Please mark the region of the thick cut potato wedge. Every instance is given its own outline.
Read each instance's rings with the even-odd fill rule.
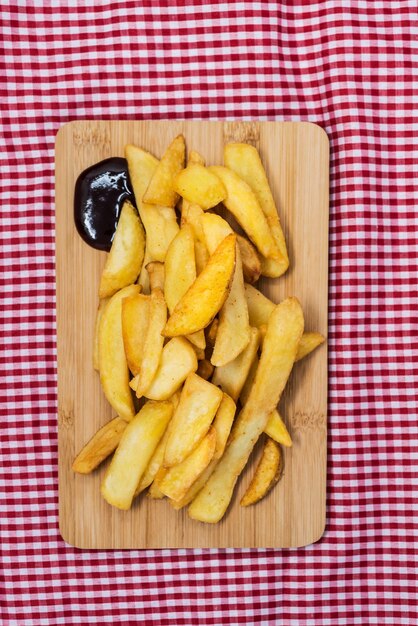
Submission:
[[[143,202],[155,205],[160,205],[173,208],[178,200],[178,196],[175,189],[175,180],[179,172],[183,169],[185,161],[185,140],[183,135],[178,135],[170,144],[156,168],[145,192],[143,198]]]
[[[162,477],[164,475],[165,471],[162,466],[166,444],[171,431],[172,421],[171,419],[165,431],[156,448],[142,477],[135,491],[134,498],[152,484],[158,473],[162,468]],[[176,394],[169,400],[172,402],[174,411],[178,402]]]
[[[167,442],[164,459],[164,467],[169,468],[182,462],[200,442],[208,431],[219,407],[223,396],[222,391],[209,382],[204,380],[195,374],[190,374],[186,380],[181,394],[180,401],[174,414],[172,431]]]
[[[165,271],[165,263],[154,261],[147,264],[146,268],[149,278],[149,283],[151,292],[156,289],[160,289],[164,293]]]
[[[93,366],[96,371],[99,371],[99,330],[101,318],[104,310],[109,300],[108,298],[103,298],[105,299],[100,299],[96,315],[94,334],[93,349]]]
[[[242,262],[244,276],[245,282],[254,283],[259,279],[261,272],[261,261],[256,249],[250,241],[241,235],[237,235],[237,241],[240,251]]]
[[[194,519],[214,524],[223,517],[230,503],[236,482],[246,463],[260,435],[266,427],[269,416],[278,403],[293,366],[304,325],[302,308],[296,298],[288,298],[275,308],[269,319],[268,328],[258,368],[248,401],[235,422],[229,442],[224,453],[210,478],[189,507],[189,515]]]
[[[198,362],[198,368],[196,373],[202,378],[206,380],[210,379],[214,371],[214,367],[210,362],[210,361],[204,358]]]
[[[251,240],[263,256],[269,258],[277,259],[279,255],[277,248],[265,216],[259,204],[255,195],[248,184],[241,179],[237,174],[228,168],[221,166],[212,166],[208,169],[221,179],[227,190],[227,197],[224,201],[225,207],[230,211]]]
[[[270,316],[276,305],[257,289],[253,285],[245,284],[245,292],[249,314],[249,318],[251,326],[259,327],[262,325],[267,324]]]
[[[214,455],[216,446],[216,432],[213,426],[212,426],[202,440],[192,452],[180,463],[168,469],[160,480],[156,479],[156,483],[162,493],[175,501],[182,499],[192,485],[206,469]]]
[[[296,360],[297,362],[309,354],[325,341],[325,339],[323,335],[317,332],[307,332],[303,334],[299,344]]]
[[[150,297],[140,294],[123,299],[122,304],[122,333],[125,352],[129,369],[135,377],[139,373],[144,352],[144,345],[150,318],[150,307],[151,301]]]
[[[212,255],[222,240],[234,232],[228,222],[219,215],[212,213],[203,213],[200,218],[202,226],[206,244],[210,254]]]
[[[204,328],[211,322],[223,305],[228,295],[235,267],[236,249],[236,237],[232,234],[224,239],[210,258],[206,266],[176,306],[166,325],[163,334],[168,337],[180,335],[188,335]]]
[[[139,398],[146,394],[148,389],[152,383],[157,372],[159,366],[164,344],[164,339],[162,332],[165,326],[167,318],[167,309],[163,293],[160,288],[152,290],[150,298],[150,307],[149,322],[146,335],[144,342],[143,354],[140,366],[138,385],[136,391],[137,398]]]
[[[128,423],[118,416],[107,423],[95,433],[95,434],[83,448],[73,462],[72,469],[76,472],[84,474],[88,474],[95,469],[115,450],[119,443],[123,433]]]
[[[290,435],[287,429],[285,424],[277,410],[275,409],[270,415],[264,432],[272,439],[276,442],[283,445],[287,447],[292,447],[292,440]]]
[[[129,173],[134,192],[139,214],[146,232],[146,262],[157,260],[163,262],[169,245],[179,229],[175,212],[173,207],[148,204],[143,201],[143,195],[159,163],[157,159],[141,148],[128,144],[125,148],[125,154],[128,164]],[[140,283],[144,285],[144,292],[146,293],[145,281]],[[146,278],[142,274],[142,279]]]
[[[197,370],[198,363],[195,351],[190,343],[183,337],[176,337],[167,342],[162,351],[161,359],[156,373],[154,378],[150,385],[145,392],[146,397],[153,400],[168,400],[178,390],[189,375]],[[131,389],[136,390],[139,380],[139,375],[130,382]]]
[[[108,503],[118,508],[126,510],[130,508],[136,489],[162,436],[173,413],[173,406],[171,402],[147,402],[126,428],[106,473],[101,486],[101,493]]]
[[[247,379],[252,364],[256,357],[260,341],[260,334],[258,328],[251,328],[250,339],[248,346],[232,361],[221,367],[216,367],[212,379],[212,383],[218,386],[236,402]]]
[[[236,405],[228,395],[223,393],[223,397],[213,423],[213,427],[216,432],[216,445],[213,457],[209,464],[203,472],[195,481],[181,499],[174,501],[169,501],[176,510],[188,505],[202,488],[214,470],[225,449],[234,419],[236,409]]]
[[[170,315],[173,312],[175,307],[196,279],[195,245],[192,225],[185,223],[171,243],[166,255],[165,266],[165,282],[164,293]],[[204,349],[206,346],[204,331],[202,330],[188,336],[188,339],[199,348]]]
[[[129,384],[129,371],[124,348],[122,329],[122,302],[123,298],[138,294],[140,290],[140,285],[131,285],[121,290],[112,296],[105,308],[101,317],[99,329],[99,364],[100,380],[105,396],[117,414],[128,421],[134,416],[134,408],[132,396]]]
[[[204,214],[203,210],[197,205],[188,203],[183,200],[181,219],[181,225],[188,224],[192,226],[194,235],[195,247],[196,273],[199,275],[206,265],[209,259],[209,252],[207,248],[201,219]]]
[[[118,223],[109,254],[107,256],[100,282],[99,291],[99,297],[104,298],[109,297],[124,287],[134,283],[140,273],[144,259],[145,247],[145,234],[143,226],[136,210],[129,201],[125,201],[123,205]]]
[[[288,268],[289,262],[285,239],[275,203],[266,174],[257,149],[253,146],[243,143],[230,143],[224,147],[224,161],[226,166],[232,170],[243,180],[248,184],[254,193],[266,218],[279,253],[279,258],[262,258],[262,274],[271,277],[281,276]]]
[[[280,446],[272,439],[268,438],[264,445],[262,455],[256,469],[252,480],[240,502],[241,506],[248,506],[259,501],[269,492],[282,476],[283,468],[283,458]]]
[[[197,163],[189,163],[186,168],[179,173],[175,180],[175,191],[189,202],[198,205],[204,210],[210,209],[224,200],[226,196],[226,191],[225,187],[219,178],[204,166]]]

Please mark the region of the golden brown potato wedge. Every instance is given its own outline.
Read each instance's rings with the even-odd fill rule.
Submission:
[[[259,327],[264,324],[267,325],[270,316],[276,305],[268,298],[252,285],[248,284],[245,284],[245,294],[246,296],[250,322],[251,326]]]
[[[204,213],[199,205],[187,203],[183,201],[181,220],[181,225],[188,224],[192,226],[194,235],[196,268],[197,275],[199,275],[206,265],[209,259],[209,252],[207,248],[202,225],[201,218]]]
[[[241,179],[235,172],[223,166],[212,166],[208,169],[220,178],[227,190],[227,197],[224,201],[224,205],[232,214],[254,244],[264,257],[276,259],[279,255],[277,248],[265,216],[259,204],[255,195],[248,184]]]
[[[73,471],[84,474],[88,474],[95,469],[115,450],[119,443],[123,433],[128,423],[119,416],[110,421],[100,428],[79,453],[75,459],[72,466]]]
[[[236,249],[236,235],[230,235],[223,240],[209,260],[206,266],[186,293],[176,306],[166,325],[163,334],[167,336],[188,335],[204,328],[212,321],[223,305],[228,295],[235,267]]]
[[[261,500],[269,492],[282,476],[283,468],[283,458],[280,445],[268,437],[263,449],[262,455],[256,469],[252,480],[240,502],[241,506],[248,506]]]
[[[317,332],[307,332],[303,334],[299,344],[296,360],[297,362],[309,354],[325,341],[325,339],[323,335]]]
[[[185,169],[179,172],[175,180],[175,191],[190,203],[199,205],[204,210],[210,209],[224,200],[226,196],[226,190],[223,184],[219,178],[207,168],[200,164],[196,163],[189,163]]]
[[[107,256],[105,265],[101,277],[99,289],[99,298],[106,298],[111,296],[124,287],[134,283],[140,273],[144,259],[145,245],[145,232],[137,211],[129,201],[125,201],[123,205],[118,223],[109,254]]]
[[[232,361],[221,367],[216,367],[212,379],[212,383],[221,388],[225,393],[229,394],[234,401],[236,402],[246,381],[252,364],[256,356],[260,341],[260,334],[258,328],[251,328],[250,339],[248,346]]]
[[[275,441],[280,444],[282,444],[287,447],[292,447],[292,440],[290,435],[287,429],[285,424],[277,410],[275,409],[270,415],[264,432]]]
[[[240,251],[242,262],[244,277],[245,281],[249,283],[254,283],[259,279],[261,272],[261,260],[254,245],[244,237],[237,234],[237,241]]]
[[[146,403],[128,425],[123,434],[119,444],[108,468],[101,486],[101,493],[108,503],[118,508],[126,510],[130,508],[136,489],[162,436],[173,413],[173,406],[171,402],[150,402]]]
[[[183,337],[176,337],[168,341],[163,348],[159,365],[154,378],[150,385],[145,392],[146,397],[153,400],[168,400],[179,389],[189,374],[195,372],[198,366],[197,358],[193,346]],[[139,380],[139,375],[130,382],[131,389],[136,390]]]
[[[96,315],[94,334],[93,349],[93,366],[96,371],[99,371],[99,333],[100,321],[104,310],[109,300],[108,298],[99,299],[99,303]]]
[[[128,164],[129,173],[134,192],[139,214],[146,232],[146,262],[157,260],[163,262],[169,245],[178,231],[178,226],[175,211],[172,207],[148,204],[143,201],[143,195],[159,163],[154,156],[138,147],[128,144],[125,148],[125,154]],[[146,277],[142,275],[144,290],[146,294]]]
[[[161,479],[155,481],[160,491],[173,500],[181,500],[185,495],[191,486],[206,469],[214,455],[216,444],[216,432],[213,426],[212,426],[202,440],[186,458],[178,464],[169,468]]]
[[[164,340],[162,333],[166,323],[167,317],[167,308],[162,290],[158,288],[152,290],[150,297],[150,305],[149,322],[144,342],[143,353],[140,366],[138,385],[136,391],[137,398],[147,395],[147,390],[151,385],[157,372],[163,350]]]
[[[149,283],[151,292],[156,289],[160,289],[164,293],[165,273],[165,264],[158,261],[154,261],[147,264],[146,269],[149,276]]]
[[[296,298],[288,298],[275,308],[269,319],[268,328],[254,383],[247,403],[240,413],[234,424],[230,439],[224,453],[210,478],[189,507],[189,515],[194,519],[214,524],[223,517],[230,503],[236,482],[246,463],[256,442],[266,426],[270,414],[277,405],[293,366],[304,324],[302,308]]]
[[[196,279],[195,245],[192,225],[186,223],[181,228],[171,243],[166,255],[165,266],[165,280],[164,293],[170,315],[174,311],[175,307]],[[199,348],[204,349],[206,345],[204,331],[200,330],[193,334],[188,336],[188,339]]]
[[[144,345],[150,318],[150,307],[151,301],[150,297],[139,294],[122,299],[122,333],[125,352],[129,369],[135,377],[139,373],[144,352]]]
[[[212,213],[203,213],[200,218],[207,248],[210,254],[212,255],[222,240],[234,232],[228,222],[219,215]]]
[[[208,431],[219,407],[223,396],[222,391],[209,382],[204,380],[195,374],[190,374],[186,380],[180,397],[180,401],[174,414],[172,431],[168,439],[164,459],[164,467],[169,468],[182,462],[201,441]]]
[[[178,198],[175,188],[175,180],[179,172],[183,169],[185,161],[185,140],[183,135],[178,135],[170,144],[157,166],[150,181],[142,199],[146,203],[174,208]]]
[[[214,367],[209,360],[208,360],[204,358],[200,360],[199,360],[198,364],[197,375],[198,375],[205,380],[209,380],[211,377],[214,371]]]
[[[105,396],[117,414],[128,421],[134,416],[134,408],[132,396],[129,384],[129,371],[124,347],[122,329],[122,302],[123,298],[138,294],[140,289],[140,285],[130,285],[113,295],[106,306],[101,317],[99,329],[99,362],[100,380]]]
[[[255,195],[268,223],[279,254],[278,258],[262,258],[262,274],[271,277],[281,276],[288,268],[289,262],[286,244],[277,209],[260,155],[255,147],[244,143],[231,143],[224,146],[224,161],[226,166],[232,170],[249,185]]]

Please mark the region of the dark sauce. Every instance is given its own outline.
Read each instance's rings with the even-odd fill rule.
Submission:
[[[127,163],[124,158],[112,157],[95,164],[82,172],[76,180],[74,202],[74,219],[79,234],[87,244],[98,250],[109,251],[116,229],[120,214],[124,201],[128,199],[135,205],[135,200],[128,172]]]

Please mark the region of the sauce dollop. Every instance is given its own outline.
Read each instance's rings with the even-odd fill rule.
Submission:
[[[76,182],[74,200],[74,218],[77,230],[84,241],[94,249],[109,251],[110,249],[124,201],[128,198],[135,206],[135,200],[129,177],[126,159],[118,157],[110,157],[84,170],[79,176]]]

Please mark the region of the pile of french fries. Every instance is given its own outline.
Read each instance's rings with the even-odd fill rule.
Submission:
[[[127,510],[145,489],[150,498],[166,498],[176,510],[187,506],[190,518],[214,524],[223,517],[230,503],[236,482],[260,437],[264,438],[262,455],[251,482],[240,502],[245,507],[261,500],[280,479],[283,469],[282,446],[292,446],[292,439],[276,408],[295,362],[303,358],[325,340],[318,332],[305,333],[303,313],[297,298],[290,297],[276,305],[253,286],[261,275],[277,279],[287,270],[289,263],[284,235],[262,161],[255,147],[233,142],[224,146],[224,165],[206,166],[202,155],[190,150],[187,162],[185,139],[181,134],[174,139],[160,160],[135,145],[126,145],[125,154],[138,209],[126,200],[100,282],[94,346],[94,368],[99,371],[102,390],[117,416],[101,428],[80,452],[73,463],[74,472],[89,473],[113,453],[100,488],[108,504]]]

